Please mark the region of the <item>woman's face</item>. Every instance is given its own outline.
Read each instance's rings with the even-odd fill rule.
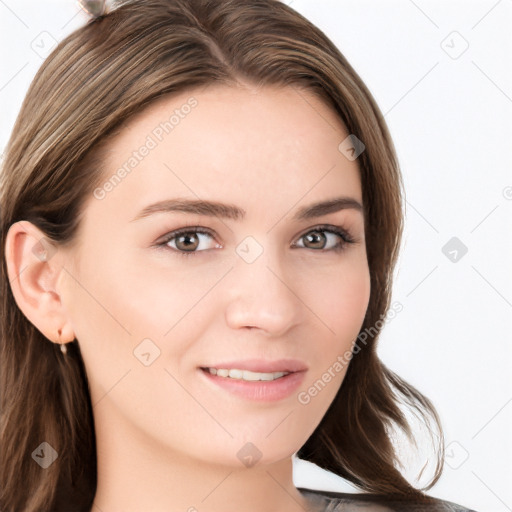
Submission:
[[[311,93],[290,88],[264,88],[259,91],[216,86],[163,98],[131,120],[112,143],[105,165],[105,181],[87,201],[78,246],[69,250],[59,287],[64,307],[79,343],[87,371],[97,431],[139,440],[158,453],[235,466],[270,463],[289,457],[303,445],[322,419],[344,379],[350,351],[362,324],[369,300],[370,283],[366,252],[361,189],[357,160],[347,158],[338,146],[349,136],[334,113]],[[275,381],[246,382],[207,374],[201,367],[265,370],[264,364],[276,363],[274,371],[300,370]],[[309,210],[312,205],[345,197],[344,208]],[[213,217],[206,206],[184,206],[203,201],[223,205]],[[186,232],[174,237],[169,234],[184,227]],[[295,360],[295,368],[279,360]],[[330,231],[317,231],[323,223]]]

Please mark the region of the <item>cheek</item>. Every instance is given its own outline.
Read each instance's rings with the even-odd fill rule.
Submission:
[[[82,306],[86,306],[87,316],[103,326],[113,337],[112,342],[128,338],[132,346],[145,337],[162,337],[182,315],[186,302],[184,295],[189,288],[176,274],[170,279],[164,279],[161,273],[157,274],[138,260],[126,255],[120,256],[104,259],[84,269],[82,278],[89,293],[82,293],[79,299]]]
[[[79,267],[72,267],[72,275],[66,284],[66,307],[83,355],[91,361],[90,368],[102,367],[102,361],[108,361],[112,368],[132,363],[133,355],[133,348],[145,338],[162,334],[168,322],[160,313],[157,300],[150,296],[152,288],[146,284],[144,273],[126,257],[111,250],[98,252],[98,243],[91,242],[88,251],[82,255]],[[115,246],[114,242],[108,246]]]
[[[351,267],[351,271],[342,273],[336,275],[332,274],[330,279],[324,288],[324,294],[318,294],[315,305],[317,314],[322,323],[320,328],[324,335],[315,336],[315,344],[318,348],[315,353],[314,369],[298,396],[298,401],[312,417],[322,417],[330,406],[342,384],[353,355],[352,348],[362,326],[368,305],[370,293],[370,278],[367,264],[357,267]]]
[[[360,264],[344,267],[338,272],[332,272],[323,276],[319,282],[314,295],[315,311],[325,325],[337,339],[341,341],[356,337],[363,322],[369,302],[370,292],[370,279],[369,270],[365,261]],[[312,292],[308,291],[309,296]]]

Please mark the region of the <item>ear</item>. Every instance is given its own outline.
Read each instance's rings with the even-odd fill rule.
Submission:
[[[6,237],[5,252],[7,271],[10,284],[17,305],[30,322],[49,340],[56,343],[66,343],[74,339],[74,331],[64,308],[58,291],[60,278],[65,271],[63,267],[63,252],[40,230],[33,224],[27,221],[19,221],[10,226]]]

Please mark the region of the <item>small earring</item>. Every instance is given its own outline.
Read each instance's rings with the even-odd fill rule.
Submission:
[[[60,348],[61,352],[65,355],[67,354],[67,348],[65,343],[61,343],[63,344],[60,344]],[[60,342],[61,333],[61,329],[58,330],[59,342]]]
[[[89,15],[94,19],[104,15],[107,13],[108,9],[106,5],[106,0],[78,0],[79,6]]]

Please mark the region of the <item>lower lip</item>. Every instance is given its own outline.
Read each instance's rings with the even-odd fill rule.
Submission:
[[[281,400],[291,395],[300,385],[304,379],[305,371],[294,372],[280,378],[270,381],[246,381],[239,379],[234,379],[227,377],[221,377],[212,374],[207,370],[198,369],[210,381],[222,388],[242,398],[256,401],[267,402]]]

